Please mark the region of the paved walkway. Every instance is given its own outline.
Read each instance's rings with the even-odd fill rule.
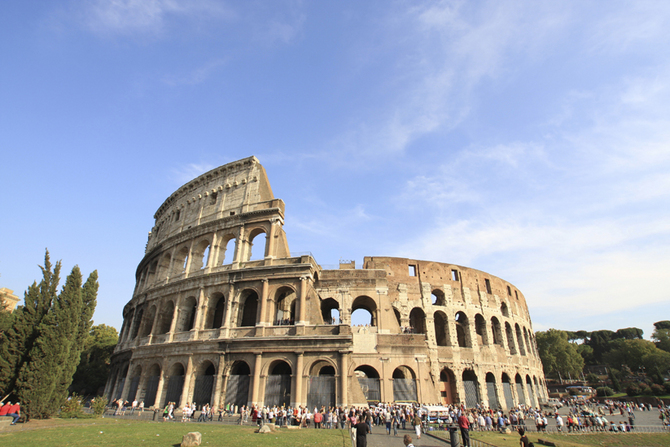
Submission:
[[[415,447],[442,447],[449,446],[448,442],[441,441],[433,437],[423,433],[420,439],[416,439],[414,430],[405,429],[405,430],[400,429],[397,436],[387,435],[385,430],[385,426],[375,426],[372,433],[367,435],[367,443],[368,447],[404,447],[403,438],[405,434],[409,434],[412,438],[412,442]],[[349,447],[350,444],[345,447]]]

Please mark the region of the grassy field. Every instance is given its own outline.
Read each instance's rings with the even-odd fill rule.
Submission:
[[[285,429],[269,434],[254,434],[255,427],[243,427],[227,425],[199,423],[157,423],[110,419],[106,419],[32,421],[26,425],[21,424],[12,430],[5,429],[0,432],[0,441],[3,445],[27,447],[74,446],[90,447],[97,446],[129,446],[164,447],[180,445],[183,435],[190,431],[199,431],[202,435],[202,446],[269,447],[349,447],[350,443],[348,432],[340,430],[289,430]]]
[[[603,447],[666,447],[670,446],[670,434],[664,433],[645,434],[617,433],[612,434],[604,433],[593,434],[571,435],[542,434],[538,436],[534,433],[527,433],[529,440],[539,447],[538,438],[550,441],[555,442],[558,447],[590,447],[594,446]],[[519,447],[519,437],[518,433],[506,434],[502,434],[495,432],[471,432],[471,437],[500,447]],[[430,432],[444,438],[449,438],[448,433],[444,432]]]

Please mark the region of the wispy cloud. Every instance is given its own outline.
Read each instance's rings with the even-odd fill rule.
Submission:
[[[172,182],[179,185],[182,185],[192,180],[202,174],[215,168],[220,165],[207,163],[192,163],[177,168],[173,168],[171,174]]]
[[[229,17],[233,14],[223,3],[206,0],[94,0],[94,1],[80,3],[80,18],[84,25],[94,33],[102,35],[128,35],[139,34],[158,35],[164,33],[168,27],[171,19],[182,17],[201,20],[214,18]]]

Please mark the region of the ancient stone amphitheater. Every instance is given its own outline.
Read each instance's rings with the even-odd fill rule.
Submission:
[[[311,254],[291,255],[284,230],[284,202],[274,197],[265,170],[254,156],[209,171],[181,187],[158,208],[144,256],[137,269],[135,292],[123,311],[124,321],[105,392],[110,399],[143,400],[146,406],[163,406],[167,402],[221,405],[225,403],[279,405],[358,405],[375,402],[459,403],[473,408],[476,404],[506,409],[518,404],[536,406],[548,397],[526,302],[520,291],[507,281],[484,272],[452,264],[387,257],[366,257],[358,270],[353,263],[340,263],[339,268],[323,269]],[[352,324],[352,313],[368,318],[369,324]]]

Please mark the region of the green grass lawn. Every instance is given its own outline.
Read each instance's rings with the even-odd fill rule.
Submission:
[[[590,447],[594,446],[603,447],[666,447],[670,446],[670,434],[666,433],[643,434],[621,433],[601,433],[573,435],[567,435],[527,433],[529,440],[534,443],[536,447],[542,446],[537,442],[539,438],[550,441],[555,442],[558,447]],[[495,432],[471,432],[471,437],[494,445],[500,447],[519,447],[519,437],[518,433],[506,434],[502,434]],[[441,437],[448,439],[448,432],[430,432]]]
[[[347,447],[351,445],[347,430],[294,430],[282,429],[270,434],[254,434],[255,426],[237,426],[201,423],[190,423],[184,424],[176,422],[160,423],[111,419],[67,420],[56,419],[47,421],[37,421],[19,425],[15,428],[0,431],[0,443],[7,446],[27,447],[74,446],[90,447],[95,446],[148,446],[159,446],[164,447],[180,445],[183,435],[193,430],[202,433],[202,446],[269,447]]]

